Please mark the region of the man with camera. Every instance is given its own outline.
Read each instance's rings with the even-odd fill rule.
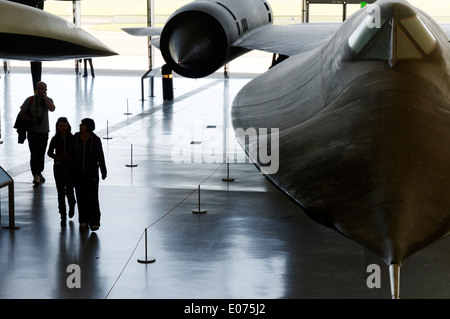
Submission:
[[[49,135],[49,120],[48,111],[54,112],[55,106],[52,99],[47,96],[47,85],[43,82],[38,82],[36,88],[36,95],[27,98],[22,105],[20,115],[29,122],[29,126],[27,130],[27,136],[30,152],[30,165],[33,176],[33,183],[38,184],[45,181],[45,178],[41,175],[44,168],[45,156]]]

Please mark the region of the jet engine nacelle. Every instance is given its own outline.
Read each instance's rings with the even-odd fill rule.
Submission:
[[[160,39],[160,48],[163,58],[173,71],[185,77],[198,78],[209,75],[227,63],[248,51],[242,48],[233,47],[233,43],[248,32],[263,25],[272,23],[273,15],[271,8],[265,0],[249,0],[237,1],[221,0],[217,1],[197,0],[182,7],[172,14],[162,31]]]

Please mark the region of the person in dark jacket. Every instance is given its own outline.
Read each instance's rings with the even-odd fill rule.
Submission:
[[[81,121],[79,132],[74,135],[70,156],[71,162],[71,171],[73,175],[78,206],[80,227],[83,228],[89,226],[92,231],[98,230],[100,226],[100,220],[101,214],[100,209],[98,192],[99,186],[99,167],[103,181],[107,175],[107,170],[101,140],[93,131],[95,130],[95,121],[87,117]]]
[[[74,186],[70,175],[69,156],[68,156],[73,136],[71,132],[71,127],[66,117],[60,117],[56,123],[56,133],[51,139],[47,155],[54,160],[53,170],[58,196],[58,207],[61,219],[61,226],[66,226],[66,195],[69,205],[69,218],[73,218],[75,211],[75,206],[76,202],[74,192]]]

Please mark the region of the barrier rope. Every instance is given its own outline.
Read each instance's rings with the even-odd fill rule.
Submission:
[[[127,267],[129,263],[141,241],[144,235],[146,230],[150,228],[165,218],[183,203],[193,194],[199,189],[195,188],[182,200],[178,203],[172,208],[152,223],[144,229],[144,230],[134,248],[130,256],[119,274],[117,278],[108,292],[105,297],[106,300],[110,294],[121,277],[123,273]],[[198,185],[200,185],[204,184],[207,181],[226,163],[224,162],[223,162],[207,177]]]
[[[135,253],[137,248],[141,242],[146,230],[152,227],[165,218],[183,203],[199,189],[195,188],[182,200],[178,203],[172,208],[144,229],[130,255],[121,271],[108,292],[104,298],[107,299],[115,287],[117,283],[120,279],[128,265],[131,259]],[[225,156],[223,156],[223,162],[207,177],[197,186],[199,186],[203,184],[211,178],[225,163]],[[117,133],[122,139],[124,141],[132,145],[134,145],[128,139],[129,136],[126,137],[119,133],[119,129],[123,127],[114,127],[114,124],[112,127],[115,133]],[[144,148],[165,150],[168,151],[168,149],[149,146],[147,145],[136,145]],[[120,106],[115,111],[108,119],[109,120],[118,113]],[[207,86],[213,86],[222,81],[216,81]],[[193,92],[186,94],[183,98],[191,96]],[[140,116],[135,116],[134,119],[136,120],[140,118]],[[128,100],[127,103],[127,112],[129,111],[128,106]],[[142,130],[143,128],[139,129]]]

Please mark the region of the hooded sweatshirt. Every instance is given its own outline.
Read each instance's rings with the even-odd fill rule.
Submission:
[[[107,172],[104,155],[100,138],[92,132],[91,138],[84,142],[80,137],[80,133],[75,133],[72,143],[71,152],[71,161],[72,171],[75,181],[85,179],[98,179],[98,168],[101,171],[102,177],[106,177]]]

